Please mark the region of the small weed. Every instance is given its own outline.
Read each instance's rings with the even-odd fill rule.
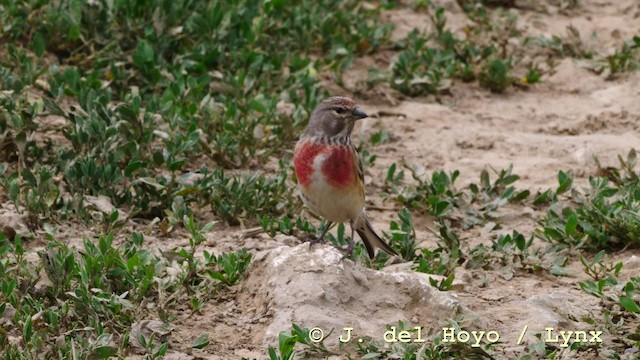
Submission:
[[[511,234],[499,235],[497,239],[492,241],[491,247],[480,244],[469,251],[470,260],[466,263],[467,268],[475,269],[480,268],[487,270],[494,270],[499,271],[500,275],[506,280],[511,280],[519,271],[532,272],[545,270],[554,275],[566,275],[566,271],[564,268],[567,262],[567,258],[552,252],[543,254],[540,250],[531,248],[534,239],[533,235],[527,239],[524,235],[514,230]],[[550,253],[554,256],[549,257]]]
[[[234,284],[248,266],[251,256],[245,251],[221,255],[217,257],[209,256],[205,266],[200,260],[192,258],[190,266],[184,266],[196,276],[170,279],[165,272],[170,262],[143,248],[143,236],[135,232],[123,245],[115,246],[113,234],[100,236],[96,243],[85,238],[81,251],[71,248],[53,238],[53,229],[45,225],[47,245],[39,254],[39,261],[33,262],[25,260],[25,249],[19,235],[11,242],[0,232],[0,304],[5,309],[9,306],[16,310],[15,324],[20,326],[11,330],[9,334],[0,333],[0,344],[5,354],[24,353],[18,357],[36,358],[38,353],[46,357],[61,355],[65,358],[73,352],[87,356],[113,356],[124,353],[128,346],[128,335],[132,325],[137,321],[153,316],[153,312],[139,305],[144,301],[153,301],[158,304],[159,315],[176,305],[175,299],[181,298],[186,290],[198,294],[206,292],[211,298],[223,287]],[[156,339],[146,339],[139,344],[146,344],[148,355],[158,358],[166,351],[168,343],[156,344]],[[189,220],[187,226],[193,233],[193,247],[201,243],[202,229]],[[21,331],[24,342],[18,344],[12,343],[5,335],[12,335],[14,331]],[[46,276],[49,282],[43,287],[35,287],[41,276]],[[196,281],[195,277],[201,279],[211,278],[213,283],[204,281]],[[168,299],[160,294],[170,293]],[[32,314],[41,314],[34,318]]]
[[[568,25],[566,29],[566,34],[562,36],[553,35],[550,39],[545,38],[529,39],[526,40],[536,43],[544,48],[551,49],[557,56],[577,58],[580,59],[591,59],[594,57],[594,53],[584,42],[578,29],[572,25]]]
[[[632,277],[627,281],[622,281],[619,277],[622,266],[622,262],[605,264],[606,256],[604,250],[599,252],[588,262],[582,255],[580,260],[585,269],[585,273],[592,279],[579,282],[580,288],[585,292],[601,299],[604,307],[604,321],[595,318],[594,322],[601,323],[608,331],[622,342],[637,342],[640,338],[640,332],[634,324],[640,311],[640,277]]]
[[[412,223],[411,214],[407,208],[403,208],[398,214],[401,223],[395,221],[391,221],[390,226],[390,234],[384,233],[384,237],[389,238],[389,245],[395,249],[399,249],[398,253],[404,260],[411,261],[416,257],[416,252],[415,231]]]
[[[9,194],[9,198],[13,203],[19,212],[25,209],[29,226],[33,229],[39,228],[45,220],[52,218],[54,211],[59,203],[60,192],[57,185],[54,183],[53,174],[48,167],[37,164],[31,169],[26,169],[7,175],[3,173],[7,169],[0,164],[0,184],[5,190]]]
[[[511,59],[494,59],[489,61],[486,67],[480,72],[479,79],[480,84],[492,91],[500,93],[505,91],[513,82],[513,78],[509,74],[512,66]]]
[[[640,68],[640,57],[639,53],[640,47],[640,36],[635,36],[632,40],[623,42],[621,48],[615,50],[613,54],[606,56],[603,61],[602,69],[607,71],[609,77],[612,78],[621,73],[625,72],[634,71]]]
[[[287,172],[282,168],[275,177],[269,177],[253,175],[245,176],[228,176],[222,171],[215,171],[211,173],[204,172],[204,177],[196,183],[197,192],[200,196],[200,203],[209,204],[215,213],[232,225],[238,225],[244,217],[254,220],[259,213],[262,217],[270,213],[286,213],[290,211],[295,200],[293,194],[289,191],[290,186],[287,182]]]
[[[293,324],[289,334],[283,331],[278,335],[278,347],[277,351],[274,347],[269,346],[268,351],[270,360],[288,360],[296,358],[297,355],[304,355],[308,356],[313,354],[325,356],[334,354],[328,350],[326,348],[322,341],[318,342],[310,340],[310,330],[295,324]],[[296,345],[302,346],[302,350],[296,351]],[[325,340],[331,334],[329,333],[324,336]]]
[[[518,175],[512,173],[512,167],[494,172],[498,175],[492,184],[489,172],[485,170],[481,171],[479,184],[472,183],[465,189],[456,189],[455,182],[460,174],[457,170],[448,174],[443,171],[437,171],[433,172],[430,179],[425,177],[417,168],[404,165],[405,169],[410,171],[413,179],[418,183],[414,186],[402,186],[404,179],[404,171],[397,171],[396,164],[392,164],[387,173],[387,188],[395,194],[395,200],[408,208],[424,212],[439,219],[448,219],[455,227],[460,225],[464,228],[469,228],[485,222],[499,216],[498,208],[512,202],[521,202],[530,196],[530,190],[517,191],[513,184],[519,179]]]
[[[582,192],[576,191],[571,191],[571,200],[578,206],[573,206],[559,201],[551,205],[544,219],[540,221],[542,228],[536,231],[538,237],[559,247],[571,247],[576,248],[585,247],[593,249],[614,248],[636,243],[640,236],[640,201],[637,195],[640,190],[640,183],[638,175],[632,170],[635,165],[635,151],[632,150],[626,160],[619,158],[622,166],[618,169],[610,169],[603,173],[611,175],[614,181],[601,177],[589,177],[589,187]],[[555,194],[561,194],[571,189],[571,177],[560,171],[559,176],[560,185]],[[620,170],[625,174],[620,176]]]
[[[585,269],[585,273],[590,276],[593,280],[598,281],[606,278],[613,277],[617,278],[622,268],[622,261],[615,264],[603,265],[602,261],[603,261],[606,256],[605,250],[600,250],[594,257],[591,261],[587,261],[583,256],[580,256],[580,261]]]
[[[467,81],[478,80],[480,85],[494,92],[503,92],[516,83],[516,72],[522,73],[520,84],[525,85],[538,83],[545,72],[535,64],[542,59],[521,60],[526,57],[521,47],[512,45],[509,39],[517,39],[520,32],[516,26],[516,16],[500,9],[492,11],[480,3],[463,5],[468,17],[473,21],[473,25],[466,28],[464,38],[458,36],[447,27],[447,21],[444,8],[436,7],[430,3],[426,7],[435,31],[431,33],[420,33],[415,30],[396,45],[403,50],[395,58],[389,75],[391,86],[403,93],[412,96],[431,94],[443,94],[449,91],[452,79]],[[537,45],[534,43],[524,43],[523,45]],[[375,72],[375,78],[381,75]],[[375,82],[373,76],[370,81]]]

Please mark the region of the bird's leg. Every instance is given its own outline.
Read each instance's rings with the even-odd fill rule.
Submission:
[[[310,240],[310,247],[311,247],[316,244],[320,243],[324,243],[324,237],[330,228],[332,224],[333,223],[329,221],[325,226],[321,234],[318,238]]]
[[[354,249],[355,243],[354,239],[355,233],[355,226],[353,222],[353,221],[350,222],[351,230],[351,237],[347,247],[345,250],[345,254],[342,259],[348,258],[352,258]]]

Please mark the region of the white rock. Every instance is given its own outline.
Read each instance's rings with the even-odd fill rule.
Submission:
[[[308,244],[304,243],[295,247],[280,247],[257,255],[247,275],[244,290],[263,298],[269,311],[274,316],[264,334],[263,343],[267,346],[277,344],[278,334],[282,331],[290,332],[292,323],[311,329],[317,327],[323,330],[326,336],[333,329],[333,334],[324,342],[328,347],[337,346],[339,337],[345,327],[353,327],[353,338],[365,336],[381,339],[388,325],[396,325],[401,320],[424,328],[423,335],[430,328],[437,328],[442,321],[453,316],[459,304],[456,294],[441,292],[429,285],[428,276],[410,271],[400,266],[391,267],[379,271],[366,268],[349,260],[342,260],[343,254],[330,245],[316,245],[310,250]]]

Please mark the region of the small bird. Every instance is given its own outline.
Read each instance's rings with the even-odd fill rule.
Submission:
[[[391,255],[398,254],[375,233],[365,213],[364,173],[357,151],[351,139],[351,134],[356,121],[368,117],[351,99],[346,97],[332,97],[325,100],[315,109],[310,118],[308,126],[295,147],[293,160],[302,200],[310,210],[328,221],[319,238],[312,240],[311,244],[323,242],[325,234],[333,223],[349,222],[351,229],[351,239],[346,250],[347,256],[352,256],[354,247],[354,230],[361,238],[371,259],[375,257],[375,248],[379,248]]]

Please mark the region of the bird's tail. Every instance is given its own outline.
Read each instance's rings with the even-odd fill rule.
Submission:
[[[375,256],[375,248],[380,248],[381,249],[390,255],[398,255],[395,251],[378,236],[372,227],[365,213],[363,212],[357,222],[356,230],[363,242],[367,250],[369,256],[372,260]]]

